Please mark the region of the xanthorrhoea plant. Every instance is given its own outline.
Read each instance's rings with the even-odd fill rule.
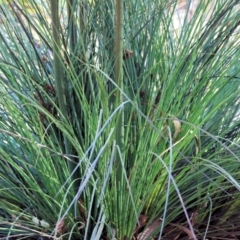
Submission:
[[[182,232],[194,238],[217,236],[212,225],[217,224],[227,228],[226,221],[230,220],[239,207],[239,177],[237,173],[239,162],[239,120],[238,116],[239,102],[238,84],[239,74],[238,59],[239,55],[237,35],[239,22],[236,10],[238,1],[218,1],[209,13],[207,24],[204,19],[212,1],[201,1],[190,22],[186,20],[179,32],[173,30],[172,23],[177,1],[140,0],[127,3],[122,1],[40,1],[31,0],[26,8],[13,1],[9,6],[2,4],[1,46],[1,118],[0,122],[1,142],[1,189],[0,193],[1,211],[1,221],[0,232],[3,237],[16,235],[25,237],[42,236],[71,239],[134,239],[150,239],[152,235],[173,239]]]

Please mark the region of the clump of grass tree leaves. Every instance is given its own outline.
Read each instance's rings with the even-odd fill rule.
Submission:
[[[128,239],[202,239],[223,237],[237,240],[240,202],[240,180],[239,111],[240,51],[238,30],[239,22],[239,1],[201,1],[190,21],[188,17],[191,5],[188,0],[182,28],[177,30],[173,28],[174,13],[178,7],[176,0],[133,0],[129,1],[115,0],[93,1],[55,0],[46,1],[28,0],[26,5],[23,1],[1,1],[0,62],[0,232],[0,239]]]

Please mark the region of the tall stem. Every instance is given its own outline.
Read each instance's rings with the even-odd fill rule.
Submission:
[[[115,82],[119,89],[116,89],[115,93],[116,95],[115,107],[122,103],[122,96],[121,91],[123,88],[123,56],[122,58],[123,50],[123,0],[116,0],[116,6],[115,25],[116,25],[115,40]],[[120,111],[117,118],[116,129],[116,141],[121,150],[123,146],[123,111]]]
[[[54,76],[56,87],[56,91],[58,102],[59,108],[61,112],[61,116],[62,120],[66,122],[67,117],[67,113],[66,98],[64,88],[63,62],[61,58],[61,45],[60,38],[61,40],[60,33],[60,22],[58,12],[59,7],[58,0],[50,0],[51,7],[52,33],[53,44],[54,68]],[[65,135],[63,133],[64,144],[64,148],[65,154],[70,155],[70,150],[71,146],[69,141]],[[69,174],[70,172],[71,174],[75,167],[75,165],[72,161],[68,161]],[[76,184],[73,184],[75,194],[77,191],[78,185],[76,179],[76,175],[74,175],[72,179],[75,183]]]
[[[122,104],[122,95],[121,91],[123,90],[123,37],[123,0],[116,0],[115,5],[116,3],[115,9],[116,7],[115,24],[116,28],[115,37],[115,70],[114,68],[115,74],[115,82],[119,88],[115,92],[116,96],[115,107]],[[116,120],[116,144],[118,145],[120,152],[116,151],[116,168],[117,166],[116,178],[117,190],[118,194],[117,201],[117,212],[120,214],[117,214],[118,229],[121,229],[122,222],[120,216],[123,209],[122,203],[125,202],[121,198],[124,187],[123,176],[123,171],[121,162],[121,158],[120,154],[124,152],[124,144],[123,146],[124,138],[124,128],[123,130],[124,122],[124,115],[122,109],[118,114]]]

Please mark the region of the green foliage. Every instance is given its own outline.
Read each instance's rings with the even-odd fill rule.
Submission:
[[[41,236],[56,239],[149,239],[153,236],[165,239],[175,239],[180,233],[194,239],[217,237],[216,226],[227,229],[227,222],[235,223],[234,214],[239,213],[239,183],[240,177],[238,173],[240,156],[239,133],[239,85],[240,71],[238,60],[240,56],[238,34],[239,17],[236,10],[239,6],[238,1],[218,1],[212,9],[212,1],[201,1],[191,20],[187,18],[190,8],[185,11],[186,17],[181,28],[176,31],[173,24],[178,1],[136,0],[128,2],[107,0],[103,1],[50,1],[49,5],[43,1],[30,0],[28,4],[30,11],[16,1],[9,5],[2,4],[1,9],[2,22],[0,36],[0,94],[0,237],[37,238]]]

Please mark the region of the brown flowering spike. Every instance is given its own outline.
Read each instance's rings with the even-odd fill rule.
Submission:
[[[131,50],[127,49],[126,48],[123,52],[123,60],[125,60],[133,57],[133,52]]]

